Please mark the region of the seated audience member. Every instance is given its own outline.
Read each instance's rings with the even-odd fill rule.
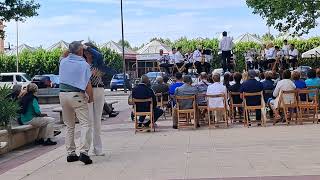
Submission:
[[[255,93],[263,91],[263,84],[260,82],[256,80],[257,74],[254,70],[250,70],[249,69],[248,74],[249,79],[243,82],[242,86],[241,84],[240,92],[243,93]],[[246,98],[246,102],[248,106],[257,106],[261,105],[261,96],[256,96],[252,97],[248,97]],[[258,126],[260,126],[262,124],[258,121],[261,121],[261,109],[257,109],[256,112],[256,119],[258,122]],[[250,122],[249,125],[250,127]]]
[[[239,93],[240,91],[241,86],[242,74],[238,72],[236,72],[233,77],[234,77],[235,84],[231,86],[230,86],[229,90],[230,92],[234,92]],[[232,100],[234,104],[241,104],[243,102],[240,96],[241,95],[234,95],[233,97],[232,95]],[[241,117],[243,113],[243,109],[241,108],[239,108],[238,111],[240,115]],[[235,114],[233,115],[236,115],[236,109],[234,110]]]
[[[39,132],[38,137],[36,141],[36,143],[46,145],[44,146],[52,145],[56,145],[57,143],[52,141],[52,137],[53,138],[55,134],[54,129],[54,119],[50,117],[47,117],[47,115],[41,113],[40,108],[37,97],[36,96],[38,89],[37,85],[33,83],[30,83],[27,87],[27,93],[21,99],[20,106],[21,104],[21,113],[19,118],[20,124],[21,122],[24,126],[25,125],[29,124],[36,127],[39,127]],[[57,132],[57,134],[59,133],[61,132]]]
[[[213,79],[214,83],[209,86],[207,90],[207,95],[215,95],[224,94],[227,99],[227,90],[226,86],[222,85],[224,84],[220,82],[220,74],[218,73],[214,73],[213,75]],[[220,98],[209,98],[208,101],[209,104],[208,105],[209,108],[226,108],[222,97]],[[215,119],[219,121],[221,118],[222,120],[222,113],[217,111],[213,113],[215,114],[214,115]]]
[[[316,70],[314,69],[310,69],[312,70],[309,70],[308,74],[307,72],[308,79],[305,80],[305,82],[308,88],[312,87],[316,87],[319,88],[320,86],[320,78],[317,78],[316,74]],[[315,94],[314,93],[310,93],[309,96],[311,98],[315,96]]]
[[[275,97],[275,99],[270,101],[270,106],[273,111],[275,115],[275,118],[279,120],[280,118],[279,112],[278,110],[279,106],[281,107],[280,101],[282,103],[280,100],[281,94],[284,91],[288,91],[297,89],[294,83],[290,78],[291,78],[291,73],[289,70],[285,70],[282,75],[283,79],[278,82],[273,93],[273,97]],[[288,104],[295,101],[295,98],[293,94],[285,97],[284,98],[285,103]]]
[[[175,75],[175,78],[176,82],[174,82],[174,83],[170,85],[169,92],[170,95],[174,95],[175,93],[176,88],[181,86],[185,83],[182,82],[182,73],[177,72]]]
[[[194,86],[192,86],[192,80],[191,76],[185,75],[183,78],[183,82],[185,83],[181,86],[176,88],[175,92],[175,96],[190,96],[197,95],[197,88]],[[180,107],[178,108],[182,109],[192,109],[193,107],[193,102],[190,100],[180,100],[179,103]],[[177,111],[175,108],[173,115],[173,128],[176,129],[177,129],[177,125],[178,121],[177,116]],[[175,107],[177,108],[179,107]]]
[[[169,78],[168,76],[164,76],[163,79],[164,84],[168,86],[169,89],[170,85],[169,82],[168,84]]]
[[[295,71],[292,72],[292,78],[294,83],[296,87],[296,89],[303,89],[307,88],[307,86],[304,80],[301,79],[301,75],[300,72],[295,70]]]
[[[156,94],[160,93],[162,94],[169,93],[169,88],[165,83],[164,85],[163,78],[161,77],[157,77],[156,80],[156,84],[154,84],[151,88],[154,92]]]
[[[272,82],[272,77],[273,75],[271,71],[268,71],[264,73],[265,75],[264,74],[265,78],[265,81],[262,82],[263,86],[264,94],[264,99],[265,103],[267,103],[269,99],[273,97],[271,92],[271,94],[269,93],[267,93],[264,91],[271,90],[273,91],[275,87],[274,84],[273,80]]]
[[[150,82],[149,78],[145,75],[143,75],[142,74],[140,83],[132,89],[132,98],[135,99],[147,99],[152,98],[153,107],[153,111],[154,121],[156,122],[163,113],[163,112],[164,111],[157,107],[157,104],[156,97],[153,91],[149,86]],[[138,103],[137,102],[136,107],[137,112],[148,112],[150,109],[150,104],[146,103]],[[144,121],[146,117],[144,116],[140,116],[139,118],[139,122],[138,126],[142,128],[142,124],[145,127],[149,127],[151,121],[144,122]]]
[[[19,99],[25,95],[26,93],[26,91],[22,89],[22,86],[18,84],[15,84],[12,88],[11,93],[6,97],[9,98],[15,101]]]
[[[317,68],[316,71],[317,78],[320,78],[320,68]]]
[[[200,74],[199,81],[196,85],[195,85],[197,89],[198,93],[199,94],[203,94],[205,95],[207,91],[208,86],[212,83],[209,83],[207,79],[208,79],[208,77],[207,73],[203,72]],[[197,100],[198,105],[206,105],[207,101],[206,103],[206,98],[204,97],[199,97]]]
[[[230,72],[229,74],[228,72],[224,74],[223,84],[228,90],[230,86],[230,77],[232,76]]]

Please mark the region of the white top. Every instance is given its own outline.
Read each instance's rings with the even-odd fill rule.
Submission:
[[[279,104],[280,97],[283,90],[284,91],[295,90],[296,88],[296,87],[293,81],[289,79],[283,79],[278,82],[273,93],[273,96],[276,97],[275,102],[275,108],[277,108]],[[285,98],[284,96],[285,103],[288,104],[291,102],[294,102],[295,100],[294,94],[288,94]]]
[[[201,61],[202,53],[197,49],[193,52],[193,56],[192,56],[194,61],[199,61],[200,62]]]
[[[290,50],[289,45],[283,45],[282,50],[284,55],[287,56],[288,56],[289,52],[289,48]]]
[[[223,51],[231,51],[234,45],[233,40],[232,38],[224,36],[221,40],[219,44],[219,49]]]
[[[281,58],[282,57],[284,56],[283,50],[282,52],[281,50],[277,52],[276,56]]]
[[[212,95],[225,94],[226,98],[227,96],[227,90],[225,86],[224,86],[222,82],[216,82],[208,86],[207,93],[207,95]],[[209,98],[209,104],[208,104],[210,108],[223,107],[224,107],[224,105],[223,98]]]
[[[159,59],[158,57],[158,62],[161,64],[170,63],[170,57],[167,55],[160,55]]]
[[[299,53],[297,49],[293,49],[292,51],[290,48],[289,53],[289,59],[296,59],[297,58]]]
[[[184,61],[184,59],[182,55],[178,50],[175,54],[175,60],[174,58],[175,62],[176,63],[180,63]]]
[[[272,59],[276,59],[276,51],[274,47],[270,48],[269,48],[266,53],[266,59],[269,59],[267,60]]]

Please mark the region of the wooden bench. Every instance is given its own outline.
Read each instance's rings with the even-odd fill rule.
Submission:
[[[59,107],[55,108],[51,111],[59,113],[60,121],[61,125],[62,124],[64,123],[63,118],[62,111],[62,107]],[[118,103],[118,101],[114,101],[110,102],[106,102],[112,107],[112,105]],[[79,123],[79,121],[76,117],[76,121],[74,122]]]

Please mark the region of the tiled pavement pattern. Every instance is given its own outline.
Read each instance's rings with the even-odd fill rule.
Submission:
[[[273,179],[286,180],[320,179],[320,176],[306,176],[310,175],[320,175],[320,125],[306,124],[302,126],[283,126],[255,127],[249,128],[237,127],[226,129],[211,129],[201,128],[197,130],[172,130],[170,121],[161,121],[157,124],[161,127],[157,133],[139,133],[135,135],[132,128],[133,124],[129,121],[130,113],[125,97],[110,97],[121,101],[117,106],[122,112],[118,118],[105,121],[103,128],[103,136],[104,148],[107,155],[103,157],[93,157],[94,165],[84,166],[80,162],[70,163],[66,162],[64,146],[59,147],[0,175],[0,180],[22,179],[31,180],[56,179],[60,180],[65,179],[97,180],[114,179],[135,179],[139,180],[152,179],[201,179],[205,180],[214,179],[227,179],[231,180],[246,179],[253,180],[258,179],[269,180]]]

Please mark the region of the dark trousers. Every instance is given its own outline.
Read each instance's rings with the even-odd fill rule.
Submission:
[[[162,116],[163,112],[163,110],[157,107],[158,108],[154,108],[153,111],[154,120],[155,122]],[[139,119],[139,123],[143,123],[146,117],[147,116],[140,116]]]
[[[223,71],[225,72],[229,70],[231,70],[229,66],[230,65],[231,55],[231,51],[222,51],[222,63]]]
[[[256,111],[256,119],[257,121],[261,121],[261,109],[254,110]],[[250,115],[248,118],[250,122]]]
[[[197,73],[199,74],[203,72],[206,72],[208,74],[210,71],[211,66],[210,65],[208,62],[204,62],[202,65],[201,62],[197,61],[196,63],[195,61],[196,70],[197,68]]]
[[[184,65],[184,62],[180,62],[182,63],[176,63],[177,67],[177,68],[175,66],[174,70],[174,74],[180,71],[178,70]],[[179,69],[177,69],[178,67]],[[181,73],[183,73],[182,71]]]
[[[171,74],[170,69],[171,66],[172,68],[173,64],[163,63],[164,64],[160,64],[160,67],[165,69],[165,70],[167,74]]]
[[[290,63],[292,68],[295,69],[297,65],[297,59],[289,59],[289,63]]]

